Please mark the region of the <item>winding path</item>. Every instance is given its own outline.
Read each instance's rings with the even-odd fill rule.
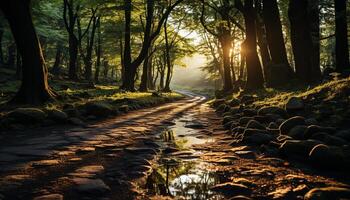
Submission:
[[[85,127],[64,126],[43,128],[10,134],[2,138],[2,145],[0,149],[0,199],[27,199],[44,200],[111,199],[121,200],[136,199],[168,199],[172,197],[176,199],[227,199],[232,196],[241,195],[255,199],[296,199],[313,187],[328,185],[341,185],[346,183],[346,178],[331,178],[326,175],[319,175],[305,166],[291,163],[281,159],[267,156],[255,148],[239,144],[233,144],[231,136],[221,126],[221,119],[206,103],[205,97],[188,93],[186,99],[152,108],[138,110],[116,117],[102,121],[92,123]]]

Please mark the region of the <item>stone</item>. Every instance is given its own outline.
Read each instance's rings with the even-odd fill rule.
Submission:
[[[290,97],[285,105],[285,109],[289,112],[297,111],[302,110],[303,110],[305,106],[304,105],[304,104],[303,100],[299,97],[291,97],[291,99]]]
[[[269,196],[273,199],[295,199],[295,196],[293,192],[291,187],[286,187],[284,188],[278,188],[272,192],[268,193],[268,197]]]
[[[65,121],[68,119],[68,115],[64,112],[60,110],[56,109],[52,109],[48,111],[48,117],[51,119],[64,122]]]
[[[129,112],[130,109],[128,105],[121,105],[120,107],[119,105],[118,111],[125,113]]]
[[[255,120],[261,123],[266,124],[271,122],[271,119],[269,118],[270,117],[257,115],[253,117],[254,119]]]
[[[316,125],[310,125],[310,127],[309,125],[305,131],[304,136],[305,139],[308,139],[312,137],[313,135],[313,134],[321,132],[327,133],[333,135],[336,131],[336,129],[332,127],[323,127]]]
[[[349,188],[335,187],[325,187],[323,188],[315,188],[306,193],[304,197],[304,200],[324,200],[333,199],[331,200],[349,199],[350,195],[350,190]]]
[[[235,118],[231,116],[225,116],[223,119],[222,125],[223,124],[225,124],[234,120],[235,120]]]
[[[216,111],[220,113],[228,112],[230,109],[230,107],[225,104],[222,104],[218,106]]]
[[[16,122],[26,124],[35,123],[39,123],[43,121],[46,117],[46,114],[41,109],[35,108],[18,108],[10,112],[3,117],[7,118],[11,118],[15,120]]]
[[[45,195],[39,196],[34,198],[33,200],[63,200],[63,195],[59,194],[47,194],[49,195]]]
[[[229,111],[227,112],[229,112],[233,115],[238,114],[241,110],[239,108],[235,107],[231,107]]]
[[[287,116],[287,113],[285,109],[278,107],[274,106],[270,106],[268,107],[264,107],[259,109],[258,111],[258,115],[275,114],[280,115],[278,116],[283,116],[283,117]]]
[[[84,166],[76,170],[77,173],[83,173],[92,174],[96,175],[94,174],[99,174],[103,172],[104,171],[104,167],[101,165],[90,165],[88,166]]]
[[[249,121],[255,119],[252,117],[242,117],[241,119],[240,117],[239,123],[240,125],[245,126]]]
[[[256,157],[254,152],[253,151],[245,150],[241,150],[239,151],[235,151],[235,155],[236,153],[239,157],[249,159],[254,159]]]
[[[232,98],[234,99],[230,100],[229,104],[231,107],[235,107],[240,105],[241,101],[239,99],[235,98]]]
[[[334,135],[337,137],[347,140],[349,143],[350,141],[350,130],[343,130],[338,132]]]
[[[296,117],[292,117],[286,120],[279,126],[280,132],[280,134],[284,134],[287,135],[292,128],[298,125],[305,125],[305,118],[300,116],[294,116]]]
[[[335,136],[330,135],[326,133],[320,132],[321,133],[316,133],[312,135],[311,139],[313,139],[321,141],[325,143],[326,144],[331,145],[340,146],[348,144],[349,143],[345,140]]]
[[[304,139],[304,133],[307,128],[307,126],[303,125],[298,125],[294,127],[288,132],[288,135],[295,139],[300,139],[298,140]]]
[[[215,99],[212,104],[214,107],[217,107],[223,104],[225,104],[225,99]]]
[[[245,104],[250,104],[257,98],[255,96],[251,95],[242,95],[244,96],[240,97],[241,102]]]
[[[268,134],[267,131],[265,131],[257,129],[246,129],[244,132],[244,136],[243,141],[250,143],[261,145],[262,144],[267,144],[272,140],[275,138],[273,136]]]
[[[81,126],[85,126],[85,124],[81,119],[73,117],[74,118],[69,118],[68,120],[71,124]]]
[[[226,183],[218,184],[212,187],[211,186],[211,190],[216,192],[221,193],[225,196],[230,197],[234,196],[239,195],[245,194],[246,195],[251,193],[251,188],[250,190],[247,186],[240,184],[236,184],[234,183],[228,182]]]
[[[87,115],[93,115],[97,117],[106,117],[112,114],[113,112],[113,108],[110,104],[103,102],[89,102],[84,105],[84,109],[86,110]]]
[[[229,199],[230,200],[253,200],[251,198],[241,195],[237,195],[239,196],[235,196]]]
[[[254,109],[244,109],[243,111],[243,115],[247,117],[252,117],[256,115],[257,115],[257,111]]]
[[[341,148],[337,147],[329,146],[322,144],[318,144],[320,145],[317,145],[310,151],[309,156],[309,160],[316,166],[324,168],[339,169],[344,169],[346,168],[346,164],[345,160],[346,160],[345,156]]]
[[[72,180],[75,184],[76,185],[76,189],[78,192],[85,193],[93,195],[99,195],[103,196],[110,192],[110,187],[105,184],[101,179],[97,179],[81,178],[73,178]]]
[[[60,163],[59,160],[40,160],[42,161],[37,161],[33,163],[32,164],[33,167],[47,167],[55,165],[58,165]]]
[[[314,118],[307,118],[305,121],[306,125],[317,125],[318,123],[318,121]]]
[[[85,154],[90,153],[95,151],[95,148],[93,147],[82,147],[84,148],[80,148],[75,152],[78,154]]]
[[[270,124],[269,122],[268,128],[273,129],[279,129],[279,127],[277,123],[273,122],[271,122]]]
[[[244,137],[244,141],[246,141],[246,142],[255,144],[259,145],[263,144],[267,144],[273,140],[275,138],[272,136],[267,134],[259,133],[255,133],[250,136],[246,137]]]
[[[203,124],[199,122],[192,122],[190,123],[185,125],[186,128],[197,129],[204,129],[206,126]]]
[[[265,130],[266,128],[266,127],[257,121],[255,120],[251,120],[247,123],[246,128],[249,129],[256,129]]]
[[[312,140],[286,140],[280,147],[279,149],[282,154],[288,157],[299,158],[308,158],[309,156],[309,152],[317,145],[322,143],[320,141]]]

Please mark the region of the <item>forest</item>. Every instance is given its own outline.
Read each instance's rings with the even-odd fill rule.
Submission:
[[[0,199],[60,200],[65,199],[148,199],[152,200],[183,199],[213,200],[228,199],[302,199],[310,200],[337,199],[350,199],[350,81],[350,2],[346,0],[1,0],[0,5],[0,142]]]

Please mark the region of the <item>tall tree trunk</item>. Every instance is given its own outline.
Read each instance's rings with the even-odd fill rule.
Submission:
[[[135,91],[134,85],[135,81],[135,78],[138,68],[144,60],[147,55],[148,49],[150,48],[151,44],[156,38],[158,36],[165,21],[168,17],[173,9],[180,3],[184,0],[177,0],[170,6],[166,10],[158,22],[154,32],[152,34],[152,26],[154,19],[154,14],[155,0],[146,0],[147,5],[146,8],[147,13],[145,29],[143,37],[143,41],[141,49],[138,55],[135,60],[131,61],[130,38],[130,31],[131,9],[131,0],[124,0],[125,4],[124,8],[125,12],[125,47],[124,49],[129,51],[124,51],[125,74],[123,82],[121,88],[130,91]]]
[[[299,0],[297,1],[293,0],[289,0],[289,8],[288,13],[290,21],[291,31],[291,40],[295,62],[295,66],[296,74],[299,79],[305,83],[313,83],[312,70],[314,67],[316,69],[313,57],[313,45],[311,33],[310,22],[309,24],[310,18],[308,14],[308,0]]]
[[[30,0],[12,0],[10,1],[0,1],[0,7],[8,20],[16,43],[22,58],[22,65],[23,75],[21,85],[16,95],[11,101],[13,103],[26,104],[30,104],[34,105],[41,104],[54,97],[54,95],[49,86],[47,81],[48,75],[47,68],[46,68],[40,45],[32,20],[30,9]]]
[[[138,89],[142,92],[146,92],[148,91],[149,73],[149,67],[148,69],[149,65],[150,59],[149,59],[151,55],[150,54],[151,49],[149,49],[148,56],[147,55],[143,63],[142,75],[141,78],[140,89]]]
[[[125,65],[124,58],[124,53],[123,42],[123,38],[120,38],[119,40],[120,52],[121,68],[120,72],[121,76],[121,81],[120,79],[121,83],[124,79],[125,72],[125,68],[124,63]],[[121,33],[120,35],[122,35]]]
[[[16,43],[14,42],[10,42],[12,43],[8,46],[7,51],[8,49],[8,54],[7,63],[5,63],[9,66],[7,67],[14,68],[15,68],[16,57],[17,51]]]
[[[52,73],[55,75],[59,75],[60,73],[60,68],[62,57],[62,46],[59,41],[58,43],[57,41],[56,50],[55,61],[53,66],[52,69]]]
[[[232,78],[231,76],[230,57],[231,43],[231,39],[230,34],[226,31],[230,31],[228,30],[223,30],[223,33],[221,37],[219,38],[222,50],[223,60],[223,70],[224,78],[223,91],[225,92],[229,92],[233,90]],[[222,29],[226,29],[226,27],[221,27]]]
[[[293,72],[289,64],[283,37],[282,28],[277,0],[263,0],[263,17],[266,30],[266,36],[271,56],[272,62],[267,72],[267,79],[266,81],[268,86],[274,87],[283,85],[289,82]]]
[[[259,89],[264,87],[264,82],[262,70],[259,58],[257,52],[256,33],[255,14],[253,6],[253,0],[245,0],[244,9],[244,14],[243,12],[245,22],[246,30],[245,49],[247,72],[247,80],[245,89],[250,90]]]
[[[124,6],[125,23],[124,36],[124,55],[123,62],[124,70],[123,83],[122,88],[126,90],[134,91],[134,82],[136,70],[131,64],[132,60],[131,55],[131,11],[132,7],[131,0],[124,0],[125,5]]]
[[[279,11],[277,3],[277,0],[264,0],[263,3],[263,17],[266,30],[266,38],[268,43],[271,56],[272,60],[273,63],[278,64],[285,64],[287,68],[288,67],[289,67],[284,40],[282,31],[282,27],[280,19]]]
[[[86,56],[84,57],[85,71],[85,79],[90,82],[92,82],[92,67],[93,63],[92,58],[93,49],[94,45],[97,21],[99,17],[93,17],[93,21],[90,35],[91,36],[87,37]]]
[[[167,19],[166,22],[164,24],[164,28],[165,46],[166,63],[167,69],[167,74],[165,83],[165,87],[164,87],[163,91],[168,92],[170,92],[170,79],[172,68],[171,60],[170,49],[171,48],[169,44],[168,36],[167,25]]]
[[[154,76],[154,71],[153,60],[154,62],[153,57],[153,53],[149,58],[149,60],[148,65],[149,63],[148,70],[148,82],[147,84],[149,89],[154,90],[153,80]]]
[[[97,25],[97,44],[95,48],[96,52],[96,63],[94,79],[96,83],[99,83],[99,78],[101,62],[102,49],[101,36],[101,31],[100,18],[98,18]]]
[[[0,64],[4,64],[3,48],[3,42],[4,30],[3,19],[4,18],[0,17]]]
[[[73,80],[78,80],[77,69],[78,51],[78,40],[74,34],[69,34],[69,78]]]
[[[336,45],[335,49],[336,55],[336,71],[344,74],[345,72],[348,74],[350,73],[349,52],[348,47],[347,24],[346,11],[346,7],[347,5],[346,0],[334,0],[335,2],[335,21],[336,25],[335,29],[336,39]]]
[[[78,13],[79,7],[80,6],[74,7],[74,0],[63,0],[64,5],[62,6],[64,7],[63,12],[63,17],[65,26],[68,33],[69,51],[69,67],[68,72],[69,78],[73,80],[78,80],[78,68],[77,70],[78,53],[79,42],[74,32],[76,22],[77,18],[77,13],[74,13],[74,8]],[[68,12],[68,18],[67,15],[67,10]]]
[[[265,80],[266,80],[266,77],[268,69],[268,65],[270,64],[271,60],[270,52],[269,51],[266,36],[267,33],[266,32],[264,24],[262,17],[262,12],[261,1],[259,0],[260,1],[255,1],[256,13],[256,24],[257,34],[258,44],[260,51],[262,62]]]
[[[19,80],[23,79],[22,78],[22,59],[20,54],[18,53],[17,52],[16,59],[16,78]],[[19,52],[19,50],[16,51]]]
[[[314,83],[321,81],[320,57],[320,18],[319,13],[320,15],[319,8],[319,0],[308,0],[308,11],[310,18],[309,22],[310,24],[311,36],[313,48],[312,55],[312,64],[313,62],[311,69],[311,81]]]

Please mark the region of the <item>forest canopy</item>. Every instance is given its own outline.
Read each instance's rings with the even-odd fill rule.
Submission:
[[[174,68],[184,66],[183,59],[196,54],[205,55],[207,60],[202,69],[207,75],[201,84],[214,85],[224,93],[230,93],[241,89],[249,91],[266,87],[282,87],[287,84],[292,83],[309,85],[319,83],[327,76],[335,72],[343,76],[349,75],[349,51],[348,46],[349,2],[345,0],[302,0],[298,1],[278,0],[165,0],[126,0],[122,1],[64,0],[26,0],[24,4],[17,0],[1,2],[0,29],[0,62],[2,68],[13,68],[22,84],[11,102],[39,104],[58,96],[50,87],[46,79],[55,78],[86,82],[91,85],[108,82],[119,85],[123,91],[146,91],[151,90],[170,91]]]

